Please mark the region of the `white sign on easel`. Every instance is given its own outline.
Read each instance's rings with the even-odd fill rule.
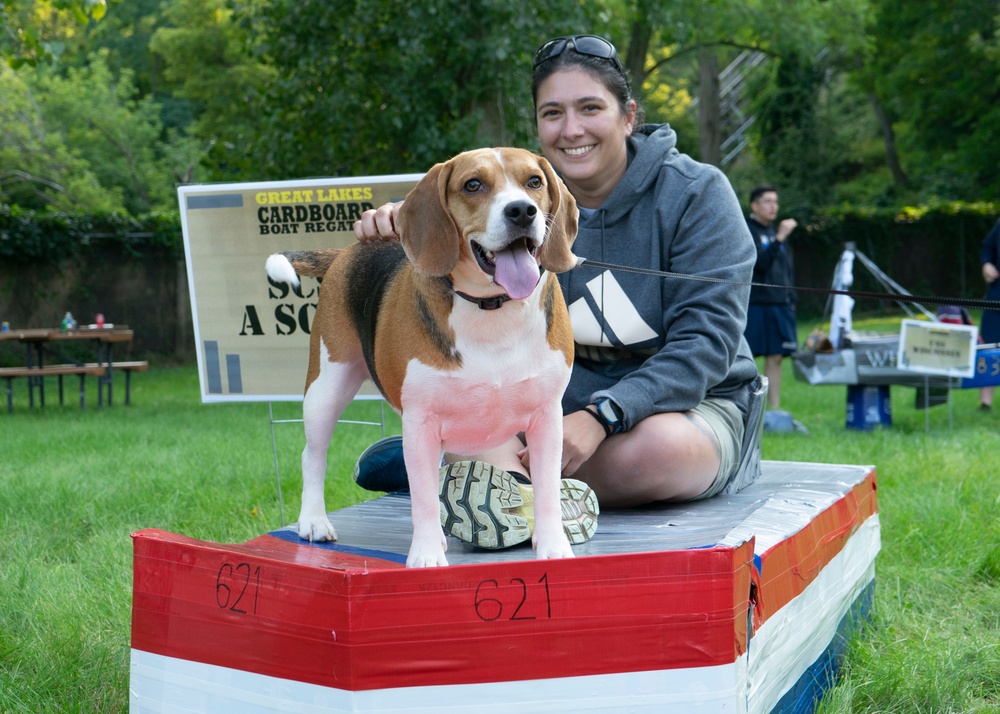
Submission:
[[[930,375],[939,375],[958,378],[970,378],[974,376],[978,327],[907,319],[902,321],[897,360],[897,368]]]

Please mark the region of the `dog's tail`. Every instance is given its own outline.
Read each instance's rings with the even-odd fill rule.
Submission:
[[[320,249],[312,251],[289,251],[273,254],[267,258],[265,268],[268,276],[276,282],[286,282],[294,286],[299,286],[299,276],[323,277],[341,251],[340,249]]]

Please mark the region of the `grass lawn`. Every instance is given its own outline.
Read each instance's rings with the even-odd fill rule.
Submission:
[[[0,413],[0,712],[125,712],[128,705],[128,661],[131,588],[131,531],[154,527],[215,542],[242,542],[281,525],[267,404],[201,405],[195,367],[150,370],[133,379],[133,406],[96,409],[96,393],[89,394],[86,412],[68,403],[29,411],[23,383],[17,387],[15,414]],[[809,428],[810,434],[765,435],[765,459],[876,465],[883,547],[877,563],[875,625],[851,650],[844,680],[823,702],[822,712],[919,713],[1000,712],[1000,404],[992,414],[979,413],[975,391],[954,392],[952,425],[946,405],[931,410],[927,430],[924,412],[914,409],[914,389],[893,387],[893,427],[864,433],[845,429],[845,386],[813,387],[795,381],[786,360],[781,403]],[[342,426],[331,450],[326,505],[332,510],[369,497],[349,477],[356,455],[380,434],[378,427]],[[300,493],[299,456],[303,443],[300,424],[275,425],[286,522],[296,519]],[[376,403],[355,404],[350,418],[367,421],[379,416]],[[298,419],[299,404],[274,404],[275,419]],[[391,431],[398,431],[398,421],[390,411]]]

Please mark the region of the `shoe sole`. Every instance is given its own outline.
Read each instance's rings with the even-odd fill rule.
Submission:
[[[530,485],[521,484],[505,471],[485,462],[464,461],[447,465],[441,469],[440,497],[442,526],[447,533],[480,548],[497,549],[511,547],[530,540],[534,529],[533,491]],[[590,539],[596,531],[599,506],[595,494],[585,483],[572,479],[563,479],[560,483],[560,499],[564,532],[571,544],[580,544]]]

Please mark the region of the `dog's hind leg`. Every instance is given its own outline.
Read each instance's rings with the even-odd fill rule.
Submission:
[[[308,387],[303,400],[303,415],[306,443],[302,456],[303,489],[301,509],[298,522],[299,537],[311,541],[331,541],[337,538],[335,530],[328,517],[325,505],[324,488],[328,448],[338,420],[357,393],[368,374],[363,362],[343,363],[324,361],[316,378]]]

